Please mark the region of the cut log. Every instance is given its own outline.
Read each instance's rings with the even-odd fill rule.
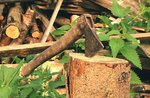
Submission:
[[[14,7],[11,8],[8,15],[7,22],[6,31],[5,31],[7,36],[13,39],[18,38],[20,34],[21,26],[21,16],[22,12],[21,8],[20,3],[16,3]]]
[[[38,26],[35,19],[34,19],[31,32],[32,33],[32,37],[35,38],[36,38],[40,39],[42,35],[41,34],[39,30]]]
[[[70,62],[69,78],[69,82],[70,98],[129,98],[130,94],[130,67],[131,67],[128,61],[121,59],[106,57],[97,55],[91,58],[85,57],[84,54],[75,53],[71,53],[70,56]]]
[[[29,36],[25,38],[25,42],[23,43],[29,44],[40,43],[40,40]]]
[[[21,26],[21,31],[20,36],[12,41],[10,45],[18,45],[23,43],[23,41],[24,41],[29,29],[30,29],[32,21],[35,15],[34,11],[29,8],[28,9],[23,17],[23,22]]]

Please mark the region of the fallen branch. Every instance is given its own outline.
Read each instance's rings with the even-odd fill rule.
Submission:
[[[150,38],[150,33],[148,32],[146,33],[142,33],[132,34],[130,35],[137,39],[144,40],[149,40]],[[110,36],[110,39],[116,38],[120,38],[120,36]]]
[[[44,50],[53,44],[52,42],[48,42],[46,43],[42,43],[28,44],[18,45],[12,46],[14,45],[10,46],[6,46],[0,47],[0,57],[8,57],[6,56],[12,57],[16,55],[23,55],[34,54],[42,52]]]
[[[55,20],[59,10],[62,4],[63,0],[58,0],[58,2],[54,11],[51,18],[48,26],[45,32],[44,33],[43,37],[42,38],[41,42],[46,42],[47,38],[48,37],[50,32],[51,32],[53,25],[53,24]]]

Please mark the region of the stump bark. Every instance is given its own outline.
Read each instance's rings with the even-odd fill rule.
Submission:
[[[130,67],[131,67],[128,61],[121,59],[107,57],[103,56],[99,56],[97,55],[91,58],[85,57],[84,54],[75,53],[71,53],[70,56],[71,57],[70,59],[69,82],[69,92],[70,98],[129,98],[130,96]]]

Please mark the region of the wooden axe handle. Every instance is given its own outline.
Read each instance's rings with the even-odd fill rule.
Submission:
[[[21,70],[20,75],[23,76],[27,76],[36,68],[41,64],[45,62],[45,61],[50,59],[51,58],[64,50],[70,45],[74,43],[76,41],[81,37],[88,27],[86,27],[90,25],[87,25],[86,19],[85,15],[81,15],[78,19],[76,24],[63,36],[51,46],[38,55],[32,60],[21,68]]]

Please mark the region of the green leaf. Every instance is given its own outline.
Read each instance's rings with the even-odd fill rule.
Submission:
[[[111,21],[108,17],[104,16],[98,16],[98,18],[102,20],[105,24],[110,25],[111,25]]]
[[[26,63],[27,62],[31,61],[34,57],[34,55],[32,54],[30,55],[28,55],[25,59]]]
[[[117,0],[111,0],[113,1],[111,10],[113,15],[117,16],[118,17],[122,18],[128,14],[129,13],[129,9],[131,8],[128,7],[125,9],[121,6],[118,4]]]
[[[138,75],[133,71],[131,71],[131,79],[130,84],[142,84],[142,83]]]
[[[109,39],[109,35],[105,34],[101,34],[103,33],[99,34],[98,33],[98,38],[102,41],[108,41]]]
[[[5,87],[0,88],[0,98],[9,98],[12,91],[12,90],[9,86],[5,86]]]
[[[136,39],[132,36],[129,34],[126,33],[122,35],[129,41],[132,42],[133,45],[140,46],[137,40],[138,39]]]
[[[147,32],[150,31],[150,17],[149,19],[150,15],[150,12],[145,12],[143,16],[147,19],[147,29],[146,30]]]
[[[59,28],[58,29],[63,31],[67,31],[72,27],[69,25],[64,25]]]
[[[64,54],[60,61],[62,63],[68,63],[69,61],[69,54]]]
[[[142,68],[139,56],[138,55],[136,50],[135,49],[135,48],[125,45],[120,51],[124,57],[130,61],[136,66],[141,69],[142,69]]]
[[[53,37],[54,36],[59,37],[65,34],[65,31],[61,30],[62,29],[58,29],[52,32]]]
[[[119,35],[120,33],[120,31],[118,30],[112,30],[108,32],[107,35],[110,35],[108,36],[113,35]]]
[[[112,39],[109,41],[109,45],[112,51],[113,58],[114,57],[116,57],[121,48],[124,47],[124,41],[121,39]]]
[[[31,88],[25,88],[21,90],[20,97],[23,98],[28,98],[29,94],[32,93],[33,89]]]

